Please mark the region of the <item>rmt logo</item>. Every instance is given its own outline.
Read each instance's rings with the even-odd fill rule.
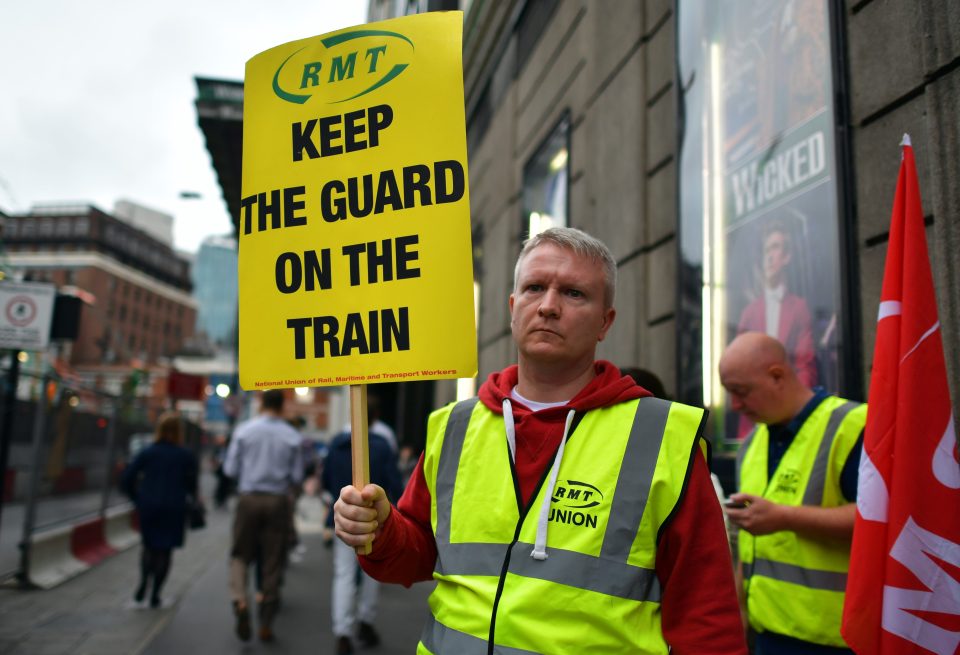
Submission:
[[[283,101],[302,105],[318,94],[323,102],[335,104],[358,98],[386,85],[403,73],[413,61],[414,45],[410,38],[400,33],[378,30],[359,29],[309,40],[283,59],[273,75],[272,86],[274,94]],[[301,45],[303,41],[291,45]]]
[[[573,509],[585,509],[595,507],[603,501],[603,494],[598,488],[588,483],[572,480],[566,480],[564,484],[558,483],[554,491],[552,501],[566,507]]]

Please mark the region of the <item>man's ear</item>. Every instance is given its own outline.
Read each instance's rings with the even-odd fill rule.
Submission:
[[[603,319],[600,331],[598,335],[598,342],[604,340],[606,334],[609,330],[613,323],[616,315],[616,310],[611,307],[604,312]]]
[[[779,383],[783,382],[786,376],[786,370],[782,364],[773,364],[768,367],[768,374],[774,382]]]

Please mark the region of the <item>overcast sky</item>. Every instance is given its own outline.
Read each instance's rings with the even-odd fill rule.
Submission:
[[[158,3],[112,0],[34,0],[5,2],[0,12],[0,210],[15,213],[28,210],[35,202],[87,201],[110,213],[117,199],[126,199],[175,216],[175,247],[194,252],[204,237],[233,230],[196,117],[194,75],[242,81],[246,60],[276,45],[365,22],[368,0],[231,0],[167,0]],[[201,193],[200,200],[180,200],[181,190]]]

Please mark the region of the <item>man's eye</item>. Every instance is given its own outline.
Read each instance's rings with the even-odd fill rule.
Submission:
[[[537,284],[530,284],[526,286],[527,291],[534,292],[538,292],[542,290],[543,288],[541,285]]]
[[[568,289],[566,292],[568,296],[576,298],[580,298],[584,296],[583,292],[579,290],[575,289]]]

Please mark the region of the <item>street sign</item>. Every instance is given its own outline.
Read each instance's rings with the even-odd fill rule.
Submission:
[[[55,296],[55,286],[47,283],[19,282],[0,282],[0,348],[17,350],[36,351],[45,350],[49,341]]]
[[[178,400],[203,400],[205,396],[206,376],[188,374],[172,369],[169,373],[167,378],[168,396],[173,399]]]
[[[472,377],[477,371],[476,337],[461,52],[462,12],[432,12],[356,27],[280,45],[253,57],[247,64],[244,91],[244,137],[239,259],[239,355],[241,385],[248,390]]]

